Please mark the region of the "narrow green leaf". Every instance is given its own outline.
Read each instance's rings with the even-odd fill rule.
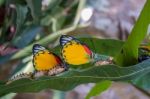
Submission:
[[[142,73],[141,76],[140,76],[136,79],[132,81],[132,82],[138,86],[139,87],[147,91],[150,91],[150,72],[145,74],[143,75]]]
[[[31,14],[35,22],[40,22],[40,20],[39,19],[42,14],[41,11],[42,4],[42,0],[26,0],[27,4],[29,7],[31,11]]]
[[[26,18],[27,13],[28,11],[27,6],[16,5],[16,10],[17,14],[16,23],[17,27],[16,28],[16,32],[17,34],[21,32],[24,22]]]
[[[138,48],[140,44],[145,37],[147,33],[148,26],[150,23],[150,12],[149,14],[150,8],[150,0],[147,0],[147,1],[137,21],[133,29],[132,30],[131,34],[129,35],[128,39],[124,45],[122,49],[116,57],[115,60],[117,64],[123,66],[127,66],[132,65],[137,63],[138,53]]]
[[[102,81],[98,83],[96,83],[96,84],[90,91],[87,95],[85,99],[89,99],[93,96],[99,95],[100,94],[109,88],[111,84],[111,81],[107,81],[109,80],[105,81]]]
[[[49,26],[51,24],[52,20],[51,21],[52,16],[50,15],[48,15],[41,19],[41,22],[39,23],[43,26]]]
[[[31,25],[22,31],[24,32],[18,36],[14,39],[12,43],[14,43],[12,44],[18,47],[18,48],[22,48],[26,46],[33,41],[33,40],[38,33],[41,33],[42,29],[42,27],[33,25]]]
[[[95,66],[92,67],[84,70],[70,70],[61,75],[57,76],[47,77],[42,77],[38,79],[33,80],[27,79],[23,79],[17,80],[7,85],[1,85],[0,88],[0,95],[3,95],[12,92],[36,92],[41,90],[50,88],[53,89],[66,91],[72,89],[78,85],[85,83],[96,83],[105,80],[121,81],[125,81],[132,80],[138,77],[142,74],[148,73],[150,70],[150,60],[145,60],[147,61],[143,61],[143,62],[133,66],[127,67],[121,67],[114,65]]]

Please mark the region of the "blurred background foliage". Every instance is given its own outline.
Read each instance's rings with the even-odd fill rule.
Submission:
[[[123,0],[125,1],[115,0],[115,2],[104,0],[43,0],[0,0],[0,78],[1,80],[6,80],[12,76],[17,74],[21,72],[28,72],[33,71],[32,60],[32,45],[35,43],[39,43],[53,51],[59,54],[59,48],[55,47],[59,44],[58,39],[60,35],[64,34],[68,34],[73,35],[79,37],[88,37],[107,38],[120,39],[118,40],[110,40],[84,39],[84,38],[80,40],[88,43],[88,44],[95,52],[107,55],[114,56],[119,52],[124,42],[119,40],[126,40],[144,4],[145,0],[138,0],[137,4],[134,0]],[[73,97],[67,99],[82,99],[86,96],[84,94],[80,96],[77,95],[82,94],[81,88],[86,94],[89,89],[93,88],[87,97],[93,96],[97,95],[105,90],[109,87],[111,83],[108,80],[109,84],[108,85],[102,82],[98,83],[93,87],[93,85],[82,85],[77,88],[72,92],[66,96],[66,93],[58,91],[50,90],[45,90],[40,93],[36,94],[31,93],[27,94],[17,94],[12,93],[2,98],[9,99],[13,97],[16,99],[25,99],[22,97],[27,97],[30,99],[36,99],[40,97],[44,99],[50,98],[51,99],[65,99],[65,97]],[[140,94],[142,96],[138,99],[149,99],[149,94],[142,90],[129,85],[123,84],[122,83],[118,85],[114,81],[110,88],[113,88],[108,91],[104,98],[101,96],[102,99],[112,99],[112,97],[116,97],[113,92],[120,92],[118,91],[110,91],[111,90],[115,90],[115,87],[119,86],[118,90],[122,88],[126,88],[128,92],[133,91],[137,93],[132,96],[139,97]],[[149,90],[149,80],[144,80],[149,78],[149,73],[143,74],[139,78],[133,81],[133,84],[137,84],[145,90]],[[113,96],[108,98],[110,92],[115,96]],[[117,8],[117,5],[122,5],[120,9]],[[131,99],[132,94],[131,97],[125,99]],[[3,85],[3,81],[0,82]],[[97,87],[102,89],[96,89]],[[132,90],[128,90],[129,87]],[[119,87],[122,85],[123,87]]]
[[[76,13],[79,13],[78,6],[79,2],[78,0],[70,1],[72,0],[65,1],[59,0],[55,1],[51,0],[46,1],[39,0],[33,1],[35,0],[25,0],[21,1],[17,0],[5,0],[1,1],[1,7],[2,11],[1,16],[1,26],[0,31],[1,31],[0,35],[1,39],[0,40],[1,45],[0,55],[1,53],[1,58],[0,62],[1,64],[6,63],[11,60],[22,58],[22,60],[26,58],[27,61],[25,62],[20,61],[17,65],[21,65],[21,69],[22,68],[28,63],[31,58],[27,58],[24,56],[31,55],[32,47],[33,43],[37,42],[43,45],[47,45],[52,46],[49,48],[52,48],[58,44],[57,40],[56,43],[57,44],[53,44],[57,38],[62,33],[66,33],[75,29],[77,24],[79,23],[79,19],[76,15]],[[63,32],[63,29],[58,35],[58,30],[60,30],[69,26],[71,25],[71,29],[68,30]],[[83,7],[84,1],[85,0],[82,0],[83,4],[80,6]],[[73,22],[78,21],[75,23]]]

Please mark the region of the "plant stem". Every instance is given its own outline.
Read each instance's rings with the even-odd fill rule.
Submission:
[[[73,23],[75,26],[79,24],[81,13],[82,10],[85,4],[86,0],[79,0],[79,4],[78,8],[74,21],[74,23]]]
[[[72,31],[73,31],[78,28],[83,28],[89,26],[89,23],[85,24],[81,24],[77,26],[75,25],[74,25],[68,28],[60,30],[54,33],[52,33],[40,40],[31,44],[18,52],[11,57],[11,59],[17,59],[25,56],[31,54],[33,44],[37,44],[35,43],[39,44],[46,45],[54,40],[58,37],[63,34],[66,34]]]

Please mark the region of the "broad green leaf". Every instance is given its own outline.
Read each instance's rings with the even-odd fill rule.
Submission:
[[[150,0],[147,0],[147,1],[137,21],[133,29],[132,30],[132,31],[122,49],[122,51],[121,49],[119,53],[116,57],[115,60],[117,64],[123,66],[127,66],[132,65],[137,63],[138,53],[138,48],[140,44],[143,40],[145,37],[147,33],[148,26],[150,23],[150,12],[149,14],[150,8]]]
[[[98,83],[96,83],[96,84],[90,91],[87,95],[85,99],[90,99],[92,97],[100,94],[109,88],[111,84],[111,81],[102,81]]]
[[[125,81],[132,80],[138,77],[142,74],[145,74],[149,72],[150,70],[150,60],[146,60],[139,64],[128,67],[121,67],[114,65],[113,65],[93,66],[93,67],[83,70],[70,70],[61,75],[57,76],[47,77],[42,77],[38,79],[34,80],[27,79],[23,79],[17,80],[9,84],[0,86],[0,95],[3,95],[12,92],[36,92],[41,90],[50,88],[53,89],[66,91],[72,89],[78,85],[85,83],[96,83],[105,80],[121,81]]]
[[[147,91],[150,91],[150,72],[145,74],[141,74],[141,76],[140,76],[136,79],[132,81],[132,82],[138,86],[139,87]]]
[[[89,49],[93,49],[91,50],[96,53],[101,54],[112,56],[115,56],[121,48],[124,43],[123,41],[111,39],[105,39],[91,38],[81,38],[80,40],[86,44],[91,48]]]

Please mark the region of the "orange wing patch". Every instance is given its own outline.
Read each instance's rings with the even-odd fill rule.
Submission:
[[[80,43],[73,40],[69,42],[64,45],[62,49],[62,54],[63,58],[68,64],[77,65],[84,64],[90,62],[90,59],[91,57],[89,53],[91,52],[87,52],[90,50],[87,51],[87,46],[85,49],[85,46],[81,44]]]
[[[33,64],[36,71],[34,73],[34,77],[37,77],[45,75],[50,75],[50,76],[58,74],[67,70],[68,69],[67,67],[61,60],[58,56],[53,53],[49,51],[44,47],[38,44],[35,44],[33,47]]]
[[[79,65],[89,63],[92,59],[92,51],[84,44],[80,42],[80,41],[73,37],[68,35],[62,35],[60,38],[60,44],[62,47],[62,51],[61,51],[63,58],[64,59],[66,63],[74,65]]]
[[[35,69],[39,71],[42,70],[49,70],[55,67],[56,66],[61,65],[57,62],[56,58],[53,53],[52,53],[47,50],[43,50],[45,51],[40,51],[35,55],[34,56],[34,60],[33,58]]]

